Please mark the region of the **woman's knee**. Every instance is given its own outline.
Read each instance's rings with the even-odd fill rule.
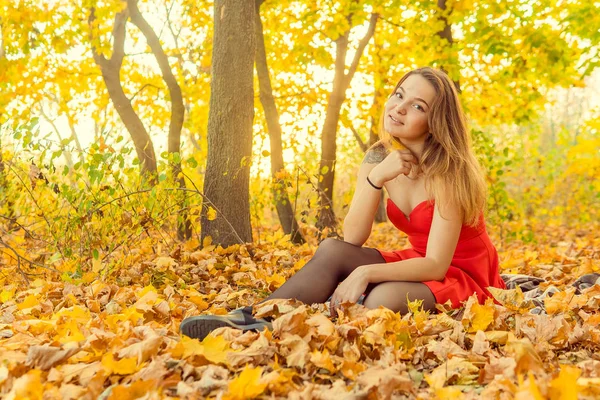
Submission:
[[[435,298],[427,286],[421,283],[409,282],[383,282],[374,287],[369,293],[364,302],[365,307],[373,309],[383,306],[397,312],[404,314],[408,312],[408,303],[417,300],[423,300],[422,306],[424,310],[435,309]]]

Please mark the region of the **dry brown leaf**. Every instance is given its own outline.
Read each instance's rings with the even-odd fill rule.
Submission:
[[[489,362],[484,366],[483,373],[480,378],[479,383],[483,384],[487,384],[493,381],[499,377],[507,379],[515,379],[515,374],[516,362],[513,358],[509,357],[502,357],[498,358],[494,356],[491,356]]]
[[[540,357],[535,350],[530,340],[526,338],[518,339],[510,332],[508,338],[505,348],[506,353],[512,357],[517,364],[515,370],[516,374],[534,371],[539,371],[543,370],[543,363]]]
[[[303,338],[297,335],[291,334],[286,334],[279,342],[279,351],[281,355],[285,357],[288,366],[293,367],[303,368],[310,357],[310,348]]]
[[[359,374],[356,380],[356,382],[368,391],[377,393],[377,398],[386,399],[391,398],[392,394],[396,392],[409,393],[414,393],[414,384],[406,372],[405,367],[401,364],[396,364],[387,368],[371,368]]]
[[[78,345],[65,346],[58,347],[47,344],[45,345],[35,345],[30,347],[28,352],[26,364],[31,367],[39,368],[43,370],[48,370],[54,366],[64,361],[81,350]]]
[[[136,358],[139,366],[141,364],[158,353],[159,349],[163,342],[163,337],[153,334],[141,341],[128,346],[124,348],[119,350],[117,354],[119,358]]]
[[[468,385],[472,384],[478,379],[479,369],[470,362],[462,358],[457,357],[453,357],[436,368],[430,374],[425,376],[425,379],[432,388],[437,389],[441,388],[447,384],[452,385]]]
[[[475,335],[475,337],[473,343],[472,350],[475,354],[482,355],[486,354],[490,349],[489,340],[488,342],[487,337],[484,332],[479,330]]]

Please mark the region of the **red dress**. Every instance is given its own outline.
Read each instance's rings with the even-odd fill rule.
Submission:
[[[440,281],[423,281],[428,286],[435,297],[437,303],[444,303],[450,299],[453,307],[457,308],[475,292],[480,303],[484,303],[486,298],[494,296],[485,288],[490,286],[505,289],[505,284],[499,274],[497,252],[488,235],[485,226],[484,218],[482,212],[478,227],[462,226],[457,246],[449,268],[444,279]],[[387,262],[396,262],[402,260],[419,257],[425,257],[428,238],[433,218],[434,208],[433,201],[425,201],[417,205],[410,214],[408,219],[392,200],[388,198],[387,207],[387,214],[391,222],[399,229],[408,235],[408,239],[412,247],[404,250],[392,251],[378,250]]]

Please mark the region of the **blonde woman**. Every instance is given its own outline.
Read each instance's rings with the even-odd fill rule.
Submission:
[[[368,309],[383,306],[400,313],[407,312],[407,301],[422,300],[423,309],[435,311],[435,304],[450,301],[453,307],[458,307],[475,292],[480,302],[492,296],[487,287],[506,288],[499,274],[497,252],[486,231],[483,214],[486,196],[485,183],[482,172],[474,156],[464,114],[454,84],[444,72],[427,67],[411,71],[401,78],[386,103],[381,120],[381,140],[368,150],[358,172],[356,189],[343,225],[344,240],[328,239],[322,241],[310,261],[267,299],[294,298],[310,304],[330,300],[332,315],[343,302],[356,302],[365,293],[364,304]],[[252,317],[252,305],[223,316],[202,315],[185,319],[181,325],[181,333],[202,339],[213,329],[224,326],[242,329],[259,329],[270,326],[269,321]],[[411,247],[403,250],[386,250],[362,247],[370,235],[382,188],[388,192],[387,211],[390,221],[400,230],[407,234]]]

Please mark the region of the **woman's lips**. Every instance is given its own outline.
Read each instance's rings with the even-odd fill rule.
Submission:
[[[388,115],[390,119],[392,122],[393,123],[399,125],[405,125],[402,122],[396,119],[390,115]]]

